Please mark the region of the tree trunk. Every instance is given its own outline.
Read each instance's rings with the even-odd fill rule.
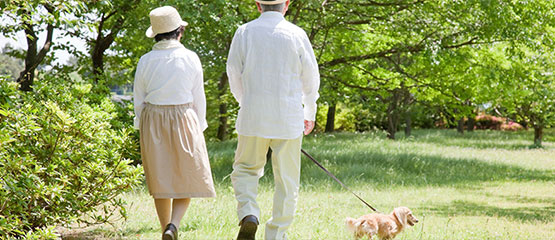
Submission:
[[[543,131],[543,127],[541,126],[534,126],[534,145],[540,147],[542,146]]]
[[[93,69],[93,74],[95,82],[97,84],[104,72],[104,63],[103,59],[105,52],[111,45],[114,42],[115,38],[121,29],[125,21],[123,17],[117,19],[115,24],[109,29],[110,31],[106,36],[102,35],[105,27],[104,25],[109,18],[116,15],[117,11],[115,11],[107,15],[102,15],[101,19],[97,28],[98,34],[96,38],[93,42],[93,49],[91,53],[91,57]]]
[[[392,96],[389,99],[389,103],[388,108],[386,113],[387,115],[388,124],[387,129],[387,138],[391,139],[395,139],[395,135],[397,130],[399,118],[398,106],[400,101],[400,96],[399,89],[397,89],[392,92]]]
[[[47,36],[43,47],[38,52],[38,45],[37,47],[38,38],[31,23],[25,22],[25,30],[27,45],[28,47],[26,52],[25,61],[25,67],[16,81],[20,84],[20,90],[25,91],[31,91],[35,75],[35,70],[44,59],[49,51],[52,44],[52,42],[54,27],[52,24],[48,24],[46,31],[47,31]],[[49,12],[53,11],[49,6],[45,6]]]
[[[28,67],[27,63],[33,61],[31,60],[27,61],[26,57],[25,64],[25,69],[21,72],[19,77],[17,81],[18,82],[20,83],[20,90],[25,91],[32,91],[32,87],[34,79],[34,73],[35,69]]]
[[[408,109],[405,113],[405,125],[406,123],[405,130],[405,137],[410,137],[411,135],[412,121],[411,117],[411,113]]]
[[[334,130],[335,117],[336,109],[336,104],[335,102],[331,104],[330,104],[328,108],[327,117],[326,121],[325,132],[333,132]]]
[[[467,122],[467,131],[472,132],[474,130],[475,126],[475,117],[473,116],[469,116]]]
[[[93,74],[95,82],[97,84],[100,78],[100,77],[103,73],[104,67],[104,63],[103,59],[104,53],[105,50],[100,50],[102,49],[95,47],[99,45],[100,44],[96,43],[93,52],[91,55],[92,64],[93,68]]]
[[[457,131],[458,132],[462,134],[464,134],[464,117],[462,117],[458,120]]]
[[[395,139],[395,134],[397,131],[397,123],[398,119],[397,114],[397,102],[394,96],[391,102],[390,102],[388,107],[387,108],[387,138],[391,139]]]
[[[228,79],[227,74],[225,71],[221,76],[218,85],[218,89],[219,109],[219,124],[218,128],[217,137],[220,140],[226,140],[227,136],[228,120],[227,109],[227,105],[225,101],[221,99],[227,89]]]
[[[387,139],[388,138],[393,140],[395,139],[395,135],[397,130],[397,126],[395,116],[391,116],[394,114],[388,114],[387,119],[388,117]]]
[[[413,97],[408,89],[404,89],[404,99],[405,109],[406,109],[404,113],[405,125],[405,137],[409,137],[411,136],[412,124],[412,118],[411,105],[413,102]]]

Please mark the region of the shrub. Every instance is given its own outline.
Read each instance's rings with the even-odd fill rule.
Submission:
[[[501,125],[506,122],[506,118],[497,117],[490,115],[485,114],[481,114],[475,117],[475,125],[476,129],[488,129],[499,130],[501,129]]]
[[[516,131],[524,129],[523,126],[515,122],[510,121],[507,123],[503,123],[500,128],[501,130],[510,131]]]
[[[124,202],[117,196],[139,183],[142,168],[129,165],[130,161],[124,157],[138,148],[128,139],[132,131],[128,128],[114,129],[111,123],[116,115],[114,104],[105,95],[100,104],[90,104],[89,99],[93,97],[99,99],[98,95],[92,96],[90,84],[72,84],[69,78],[53,77],[34,82],[34,92],[27,93],[17,90],[18,85],[0,78],[0,238],[33,238],[42,239],[53,238],[53,226],[75,222],[90,224],[108,222],[119,212],[125,218]]]

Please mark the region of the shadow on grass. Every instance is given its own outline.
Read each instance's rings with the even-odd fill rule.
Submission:
[[[89,230],[81,232],[77,231],[73,232],[69,234],[62,234],[59,239],[66,240],[93,240],[118,239],[122,239],[122,237],[117,237],[115,231],[105,230],[96,229],[92,230]],[[129,236],[131,235],[126,235]]]
[[[140,227],[131,229],[132,228],[126,228],[121,232],[119,233],[123,236],[137,236],[148,233],[161,231],[158,229],[159,225],[156,225],[156,229],[154,226],[146,225],[147,224],[143,225],[140,225]]]
[[[61,239],[64,240],[76,240],[109,239],[128,239],[136,237],[136,239],[140,239],[142,235],[149,233],[156,232],[160,231],[160,229],[153,226],[143,224],[138,227],[140,228],[126,228],[121,231],[116,230],[112,228],[108,228],[102,229],[98,228],[87,230],[81,231],[77,230],[70,233],[62,234]],[[185,232],[194,231],[200,228],[200,222],[197,221],[187,222],[179,231],[184,234]]]
[[[481,182],[494,181],[555,181],[555,170],[533,170],[511,165],[485,162],[478,159],[466,158],[449,158],[438,155],[432,155],[417,153],[408,153],[394,149],[396,142],[381,139],[377,136],[369,136],[365,134],[335,134],[331,136],[322,136],[309,138],[304,142],[303,147],[307,151],[340,179],[346,183],[357,184],[363,183],[374,187],[409,186],[450,186],[471,187]],[[213,173],[216,181],[222,184],[228,184],[228,177],[232,170],[233,159],[236,141],[229,141],[223,143],[209,144],[209,151]],[[301,185],[305,188],[316,188],[323,183],[333,182],[327,175],[307,158],[302,156],[302,164]],[[265,182],[272,182],[271,164],[267,163],[265,171]],[[393,145],[379,149],[380,142],[373,145],[359,144],[369,141],[381,141],[385,144]],[[445,135],[444,139],[452,139]],[[409,148],[411,143],[398,143],[407,144]],[[444,131],[435,131],[440,133]]]
[[[441,146],[452,146],[473,148],[482,149],[489,149],[487,148],[497,149],[516,150],[538,148],[533,142],[534,136],[534,132],[530,130],[525,130],[513,132],[489,130],[476,130],[472,132],[466,132],[462,135],[455,130],[418,130],[413,132],[412,136],[408,138],[404,138],[404,134],[400,133],[398,138],[404,141],[412,141],[435,144]],[[546,143],[553,140],[550,136],[544,136],[544,142]],[[551,132],[551,130],[547,130],[547,132]]]
[[[502,208],[484,204],[480,204],[469,201],[461,201],[459,200],[447,205],[439,205],[427,208],[422,208],[422,211],[430,211],[433,215],[452,216],[478,216],[501,217],[523,222],[530,222],[539,221],[547,223],[555,220],[555,206],[543,207],[526,207],[506,208]]]
[[[126,228],[121,231],[117,230],[113,228],[97,228],[81,231],[77,230],[72,232],[68,234],[62,234],[61,239],[64,240],[69,240],[92,239],[128,239],[135,236],[138,237],[145,233],[149,233],[159,231],[159,229],[156,229],[152,226],[146,225],[142,225],[138,228],[130,229],[132,228]]]
[[[546,204],[551,205],[554,210],[555,208],[555,195],[550,198],[542,198],[534,197],[507,195],[509,196],[504,196],[493,194],[486,194],[486,196],[490,196],[501,197],[509,201],[520,203],[531,203]],[[555,213],[553,216],[555,217]]]
[[[406,153],[388,154],[369,151],[365,154],[348,151],[332,155],[315,152],[313,156],[323,161],[324,166],[334,173],[347,181],[355,183],[361,181],[379,187],[385,187],[398,185],[419,186],[431,185],[436,186],[447,185],[451,186],[461,185],[465,186],[481,182],[510,180],[517,181],[555,181],[555,171],[531,170],[509,165],[489,163],[474,159],[454,159],[435,156]],[[313,165],[307,158],[303,163],[303,180],[317,181],[327,177],[320,169]]]

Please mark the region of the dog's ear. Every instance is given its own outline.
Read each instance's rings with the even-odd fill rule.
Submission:
[[[403,227],[407,225],[407,219],[408,209],[404,207],[399,207],[394,209],[393,213],[398,220],[401,224]]]

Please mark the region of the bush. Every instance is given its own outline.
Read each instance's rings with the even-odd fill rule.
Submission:
[[[507,123],[503,123],[500,128],[501,130],[508,131],[516,131],[525,129],[523,127],[523,126],[518,123],[510,121]]]
[[[501,129],[501,125],[506,122],[506,118],[497,117],[490,115],[485,114],[481,114],[475,117],[475,125],[476,129],[486,129],[499,130]]]
[[[125,156],[137,149],[135,142],[128,139],[132,130],[128,128],[114,129],[111,123],[117,115],[115,106],[107,96],[93,96],[90,84],[71,84],[69,78],[53,77],[35,81],[34,92],[27,93],[17,90],[17,84],[0,78],[0,238],[31,238],[44,239],[53,238],[53,226],[75,222],[90,224],[109,222],[118,212],[125,218],[124,202],[117,196],[140,183],[142,168],[131,166]],[[90,104],[90,97],[97,99],[103,98],[100,104]]]

